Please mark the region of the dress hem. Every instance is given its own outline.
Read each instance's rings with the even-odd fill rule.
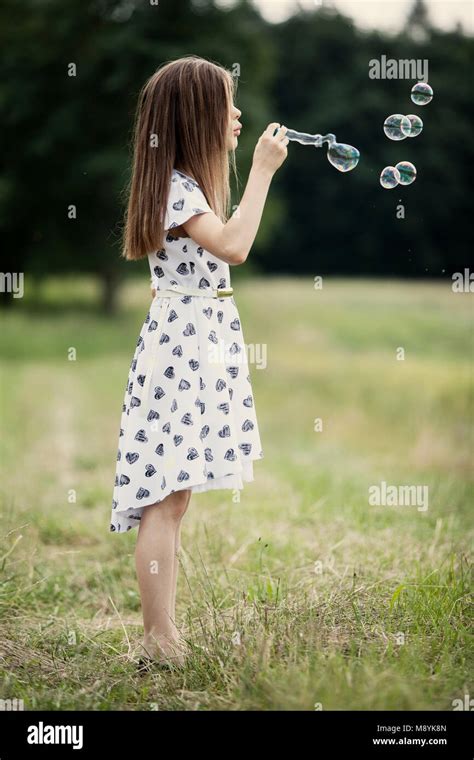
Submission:
[[[243,490],[245,483],[254,482],[253,467],[253,462],[258,461],[264,458],[263,455],[243,462],[242,468],[237,472],[230,473],[215,479],[211,478],[175,489],[164,496],[159,500],[150,501],[146,504],[114,510],[113,515],[117,515],[118,519],[124,523],[125,529],[121,530],[119,525],[119,531],[112,522],[109,531],[119,533],[126,533],[131,529],[138,526],[142,516],[137,514],[126,515],[127,511],[141,512],[145,507],[160,503],[169,495],[180,490],[190,490],[194,493],[201,493],[212,490],[227,490],[232,489]]]

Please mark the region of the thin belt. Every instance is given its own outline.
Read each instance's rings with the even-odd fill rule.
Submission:
[[[203,289],[184,287],[186,286],[171,285],[170,287],[164,290],[156,289],[156,293],[155,298],[164,296],[169,297],[187,295],[202,297],[210,297],[214,298],[229,297],[233,295],[233,288],[222,289],[216,288]]]
[[[138,417],[146,417],[148,410],[148,404],[146,403],[149,397],[151,383],[158,352],[158,347],[164,322],[168,309],[170,303],[169,299],[173,297],[180,297],[187,295],[208,298],[216,298],[229,297],[233,295],[233,288],[221,289],[201,289],[178,286],[171,285],[168,289],[156,289],[156,294],[150,308],[150,313],[152,316],[155,305],[159,305],[160,311],[156,329],[153,338],[151,346],[148,364],[145,370],[145,380],[143,386],[138,413]],[[158,303],[156,299],[165,299]]]

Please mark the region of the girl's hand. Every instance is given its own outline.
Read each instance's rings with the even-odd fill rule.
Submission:
[[[285,135],[288,128],[278,123],[270,123],[259,139],[255,148],[253,158],[253,165],[257,168],[267,173],[272,176],[282,164],[288,155],[287,147],[289,140]],[[273,134],[276,128],[278,130],[274,136]]]

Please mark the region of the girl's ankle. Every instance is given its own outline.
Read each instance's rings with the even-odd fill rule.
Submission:
[[[149,634],[145,634],[142,643],[143,648],[149,652],[153,656],[160,654],[171,655],[175,653],[180,653],[182,650],[181,642],[178,636],[171,634],[165,635]]]

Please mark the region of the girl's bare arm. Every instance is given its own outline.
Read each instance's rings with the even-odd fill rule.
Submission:
[[[285,136],[286,128],[271,122],[260,138],[254,152],[253,162],[245,190],[238,208],[231,218],[224,225],[212,211],[196,215],[191,218],[182,225],[188,235],[200,246],[230,265],[242,264],[248,256],[257,234],[269,188],[273,175],[286,158],[288,140]],[[279,132],[272,135],[277,127]]]

